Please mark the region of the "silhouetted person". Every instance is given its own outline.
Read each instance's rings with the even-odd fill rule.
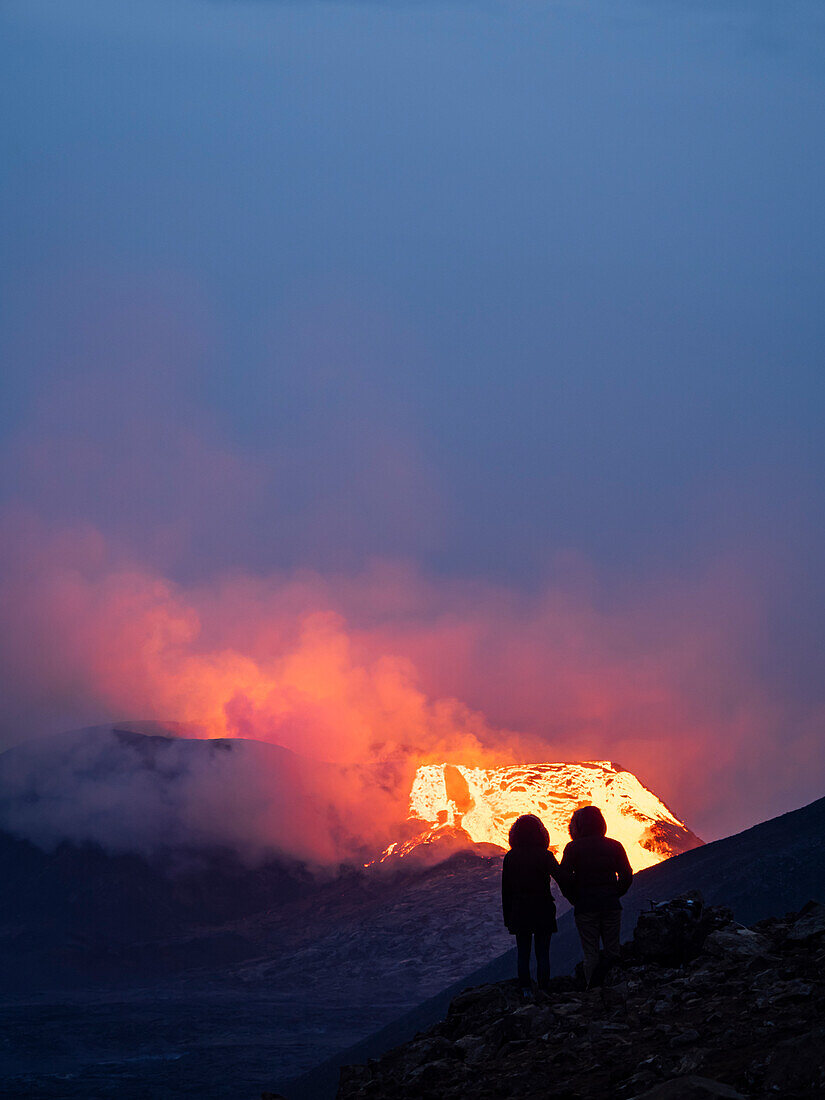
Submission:
[[[518,955],[518,979],[523,992],[530,992],[530,959],[532,942],[534,938],[539,988],[546,989],[549,981],[549,951],[551,934],[557,929],[555,904],[551,890],[551,876],[559,883],[560,871],[556,857],[548,850],[549,838],[547,830],[539,818],[529,813],[518,818],[509,831],[510,850],[504,857],[502,873],[502,900],[504,921],[509,931],[516,936]]]
[[[625,851],[621,843],[606,836],[606,822],[600,810],[594,806],[587,806],[574,811],[569,826],[571,840],[566,846],[560,866],[565,886],[565,894],[574,906],[575,920],[583,948],[585,981],[588,988],[600,958],[600,939],[604,946],[605,962],[608,966],[619,957],[621,914],[620,898],[629,888],[633,874]]]

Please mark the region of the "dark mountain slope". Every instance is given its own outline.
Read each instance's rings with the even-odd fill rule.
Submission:
[[[198,965],[225,966],[256,952],[235,929],[224,927],[274,906],[287,906],[317,887],[305,868],[295,862],[271,860],[251,871],[229,850],[172,851],[148,857],[131,854],[109,854],[96,845],[61,844],[49,853],[20,838],[0,832],[0,991],[27,991],[147,977]]]
[[[735,835],[686,852],[637,875],[625,902],[623,937],[629,938],[640,912],[648,907],[651,900],[666,900],[691,889],[700,889],[709,904],[730,905],[738,921],[749,923],[801,907],[809,898],[825,900],[825,798]],[[362,1063],[402,1043],[443,1016],[451,1000],[466,987],[504,980],[515,974],[515,953],[512,949],[478,969],[360,1043],[318,1066],[315,1070],[281,1087],[290,1100],[322,1100],[335,1096],[340,1065]],[[580,947],[571,915],[562,918],[550,952],[554,975],[569,974],[580,957]]]

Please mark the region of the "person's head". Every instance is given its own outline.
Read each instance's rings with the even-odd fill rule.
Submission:
[[[606,821],[597,806],[589,805],[577,809],[571,817],[569,825],[569,832],[572,839],[596,836],[605,836],[607,831]]]
[[[512,849],[521,848],[540,848],[547,849],[549,845],[549,835],[547,829],[539,818],[532,814],[524,814],[517,818],[511,827],[509,833],[509,844]]]

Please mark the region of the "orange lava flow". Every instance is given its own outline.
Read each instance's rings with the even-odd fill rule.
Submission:
[[[419,767],[412,786],[409,808],[410,818],[422,822],[422,832],[402,845],[392,844],[384,855],[403,856],[438,838],[440,832],[463,830],[472,842],[507,848],[509,827],[519,815],[530,812],[541,818],[549,832],[551,848],[559,855],[569,839],[568,824],[573,811],[582,805],[598,805],[607,821],[608,835],[623,843],[634,870],[641,870],[702,842],[635,776],[604,760],[576,763],[527,764],[488,769],[458,765],[432,764]]]

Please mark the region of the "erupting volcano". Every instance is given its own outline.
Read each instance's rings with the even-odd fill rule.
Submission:
[[[551,847],[559,855],[569,837],[568,824],[572,812],[582,805],[595,804],[603,811],[609,834],[623,843],[634,870],[639,870],[704,843],[632,774],[607,761],[590,762],[526,764],[489,769],[447,764],[431,764],[418,767],[410,794],[409,827],[416,832],[410,839],[390,845],[381,859],[420,854],[430,846],[447,846],[451,841],[508,847],[508,830],[520,814],[533,813],[540,817],[549,831]]]

